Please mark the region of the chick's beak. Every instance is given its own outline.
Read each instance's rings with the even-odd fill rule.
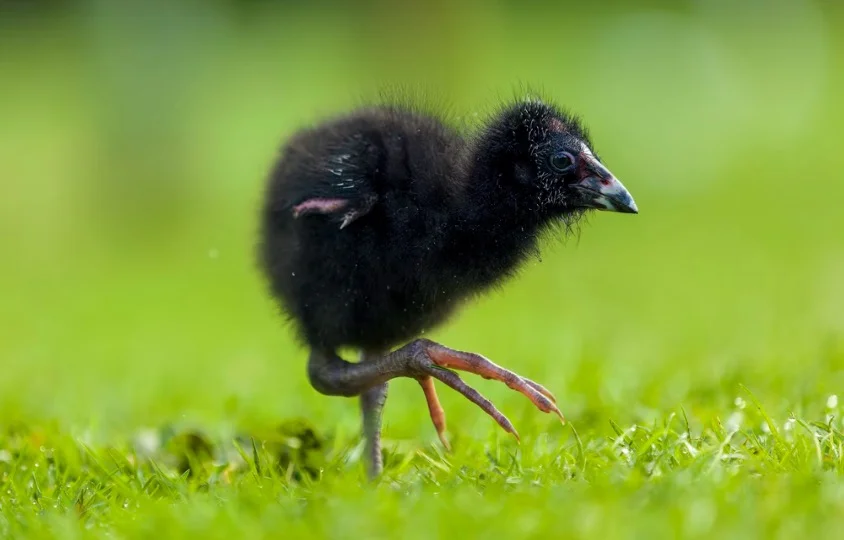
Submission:
[[[621,182],[589,152],[585,152],[579,155],[578,176],[580,180],[571,186],[579,193],[579,206],[623,213],[638,214],[638,208],[631,195]]]

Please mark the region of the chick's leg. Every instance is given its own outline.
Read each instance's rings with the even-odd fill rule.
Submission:
[[[360,397],[365,448],[365,462],[369,478],[374,478],[381,474],[383,467],[381,448],[381,420],[383,407],[387,396],[388,382],[372,387],[362,393]]]
[[[490,401],[464,382],[454,370],[460,370],[503,382],[510,388],[523,394],[541,411],[554,413],[563,418],[550,392],[540,385],[499,366],[480,355],[453,350],[426,339],[418,339],[390,353],[382,355],[365,355],[359,363],[349,363],[333,352],[312,350],[308,366],[309,380],[316,390],[327,395],[352,396],[361,395],[364,429],[364,434],[367,439],[367,456],[370,474],[375,477],[381,470],[380,439],[380,415],[386,396],[386,382],[397,377],[408,377],[416,379],[422,387],[432,420],[444,445],[449,446],[445,437],[445,416],[433,385],[433,379],[439,380],[477,405],[490,416],[506,431],[518,438],[518,434],[510,422]]]

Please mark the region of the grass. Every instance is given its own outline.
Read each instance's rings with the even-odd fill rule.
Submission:
[[[840,136],[843,88],[840,13],[796,1],[756,15],[751,9],[719,18],[702,7],[652,13],[580,8],[565,15],[574,32],[559,39],[590,44],[589,54],[566,59],[547,47],[547,35],[558,35],[559,12],[527,16],[504,5],[482,10],[439,9],[362,40],[351,34],[364,13],[264,13],[246,22],[209,8],[207,18],[162,41],[141,39],[159,26],[105,26],[67,16],[2,26],[0,43],[11,85],[0,85],[0,258],[0,537],[416,537],[781,538],[803,535],[836,538],[844,522],[844,309],[844,260]],[[519,80],[538,81],[588,119],[601,153],[637,198],[639,216],[594,215],[575,238],[547,240],[541,260],[529,261],[518,278],[472,305],[429,337],[456,348],[476,351],[551,388],[570,423],[563,425],[499,383],[469,380],[509,417],[523,437],[519,445],[463,398],[441,388],[454,452],[443,453],[414,382],[393,381],[385,413],[386,474],[375,486],[366,483],[360,461],[359,414],[355,400],[321,397],[307,385],[304,352],[291,341],[253,266],[255,214],[264,174],[280,137],[317,113],[344,108],[375,74],[404,80],[410,66],[454,99],[456,111],[474,111]],[[435,43],[423,38],[443,19],[457,33]],[[400,37],[419,45],[387,48]],[[566,62],[584,81],[571,82]]]
[[[844,470],[844,440],[835,397],[825,403],[826,417],[815,422],[792,416],[782,422],[770,417],[746,389],[724,423],[716,419],[704,425],[680,412],[647,424],[620,426],[610,419],[611,435],[582,438],[568,428],[562,439],[535,432],[520,445],[500,438],[461,442],[454,453],[446,456],[437,448],[390,449],[384,476],[377,486],[367,487],[360,473],[360,446],[355,440],[321,435],[304,423],[290,423],[259,437],[233,434],[213,436],[189,430],[144,431],[132,441],[95,447],[58,430],[15,429],[3,437],[0,472],[3,484],[2,533],[10,536],[52,534],[61,530],[132,537],[146,536],[160,530],[206,536],[261,536],[275,531],[304,536],[426,537],[451,534],[534,536],[562,535],[606,537],[683,536],[785,537],[810,531],[831,535],[839,525],[844,496],[840,475]]]

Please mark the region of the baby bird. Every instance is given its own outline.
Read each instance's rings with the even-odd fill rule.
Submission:
[[[493,363],[481,355],[455,350],[418,336],[442,323],[463,302],[512,276],[520,264],[535,251],[542,231],[559,224],[571,226],[589,209],[637,214],[637,207],[627,190],[599,159],[580,120],[550,103],[536,99],[521,99],[503,106],[473,134],[465,134],[436,116],[409,105],[387,104],[364,107],[295,133],[283,147],[269,177],[264,195],[260,236],[260,262],[271,291],[310,352],[307,371],[311,385],[323,395],[360,396],[368,475],[376,478],[383,468],[380,443],[381,413],[391,378],[413,377],[422,388],[433,424],[447,449],[445,415],[437,397],[434,381],[440,381],[472,401],[508,432],[519,438],[511,422],[488,400],[463,381],[458,370],[500,381],[528,398],[539,410],[562,416],[551,393],[541,385]],[[359,363],[343,360],[336,351],[343,346],[361,351]]]

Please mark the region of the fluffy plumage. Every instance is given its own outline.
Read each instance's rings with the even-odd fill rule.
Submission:
[[[261,259],[273,291],[304,341],[311,346],[332,349],[345,346],[380,351],[412,338],[442,322],[462,300],[508,276],[534,247],[543,226],[554,218],[571,220],[582,213],[576,209],[564,213],[565,196],[536,159],[544,152],[554,122],[560,136],[589,143],[585,130],[575,118],[539,101],[527,101],[500,110],[480,132],[469,138],[435,117],[398,105],[365,108],[296,133],[285,146],[271,175],[264,206]],[[313,199],[349,201],[341,211],[295,217],[294,207]],[[340,230],[349,212],[361,214]]]

